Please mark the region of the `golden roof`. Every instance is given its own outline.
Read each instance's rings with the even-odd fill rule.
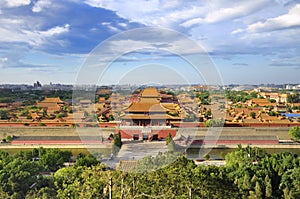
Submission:
[[[138,102],[134,102],[128,107],[127,111],[132,112],[166,112],[170,109],[168,109],[164,107],[159,103],[146,103]]]
[[[152,98],[158,97],[156,98],[160,97],[160,95],[156,88],[152,87],[148,88],[146,88],[142,91],[141,96],[142,97],[154,97]]]
[[[54,98],[50,98],[46,97],[45,98],[41,103],[59,103],[64,102],[58,97]]]
[[[164,120],[169,119],[177,119],[179,120],[183,118],[179,117],[171,116],[167,114],[153,114],[149,115],[141,114],[128,114],[120,117],[123,119],[140,119],[147,120],[160,119]]]

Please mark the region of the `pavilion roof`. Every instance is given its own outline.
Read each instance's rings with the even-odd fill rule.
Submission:
[[[142,97],[154,97],[152,98],[156,97],[160,97],[160,95],[156,88],[152,87],[148,87],[150,88],[146,88],[142,91],[141,96]]]
[[[156,103],[138,102],[134,102],[128,107],[127,111],[132,112],[166,112],[170,109],[168,109],[164,107],[159,103],[158,102]]]
[[[59,103],[63,102],[59,97],[53,98],[44,97],[46,98],[42,101],[40,102],[43,103]]]
[[[163,119],[161,120],[170,119],[181,119],[181,117],[169,116],[171,115],[165,114],[155,114],[151,115],[139,114],[128,114],[123,116],[120,118],[125,119],[145,119],[149,120],[156,119]]]

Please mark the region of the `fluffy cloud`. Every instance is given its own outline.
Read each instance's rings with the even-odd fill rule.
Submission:
[[[104,0],[86,0],[85,3],[91,6],[103,8],[115,11],[119,16],[132,22],[137,22],[149,26],[153,26],[172,27],[177,24],[181,23],[183,21],[196,16],[204,12],[203,6],[202,8],[198,1],[189,1],[189,3],[184,2],[179,0],[169,1],[160,1],[156,0],[152,1],[139,1],[135,0],[129,1],[118,0],[114,1]]]
[[[18,19],[2,19],[0,22],[4,22],[2,27],[0,27],[0,42],[11,42],[26,43],[33,46],[38,46],[43,44],[47,42],[48,39],[50,39],[55,36],[68,32],[70,26],[71,25],[67,24],[63,26],[56,26],[44,31],[25,28],[26,27],[22,28],[22,26],[25,22],[24,20]]]
[[[214,6],[210,7],[209,12],[207,12],[205,17],[203,18],[199,17],[190,19],[181,24],[184,27],[189,27],[197,24],[204,23],[216,23],[227,20],[230,20],[241,17],[246,16],[261,9],[263,9],[263,6],[269,3],[269,0],[264,0],[262,1],[258,1],[254,2],[246,1],[248,2],[239,1],[238,3],[218,4]]]
[[[16,7],[29,5],[31,2],[30,0],[5,0],[7,8],[8,7]]]
[[[266,19],[265,21],[261,21],[248,25],[246,29],[244,29],[240,28],[233,31],[232,30],[232,34],[236,34],[244,32],[254,33],[258,33],[274,31],[279,30],[292,28],[299,27],[300,25],[300,4],[297,4],[289,10],[287,14],[285,14],[275,17]]]
[[[149,26],[157,26],[180,29],[180,27],[189,28],[194,25],[205,23],[216,23],[249,15],[262,9],[273,1],[268,0],[262,0],[253,2],[242,0],[244,1],[218,1],[220,0],[213,1],[205,0],[200,2],[194,0],[186,2],[182,1],[160,1],[156,0],[152,1],[139,1],[135,0],[129,1],[117,0],[113,1],[107,0],[85,0],[84,2],[89,5],[95,7],[99,7],[115,11],[120,17]],[[138,6],[138,9],[132,10]]]
[[[34,5],[32,8],[32,12],[40,12],[45,8],[49,7],[51,4],[51,0],[38,0]]]
[[[264,22],[259,22],[252,24],[248,26],[247,31],[252,32],[258,32],[271,31],[295,27],[300,26],[300,4],[298,4],[291,8],[288,13],[274,18],[270,18],[268,19]]]

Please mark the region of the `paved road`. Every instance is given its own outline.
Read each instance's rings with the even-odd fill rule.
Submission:
[[[159,142],[142,142],[136,141],[138,142],[133,141],[132,142],[124,143],[120,151],[119,152],[117,157],[123,160],[133,160],[131,159],[139,160],[146,156],[156,156],[159,152],[163,152],[167,151],[167,147],[165,142],[163,141]]]
[[[134,141],[130,141],[132,142],[127,142],[123,143],[122,147],[117,156],[111,160],[106,160],[101,162],[105,164],[109,167],[112,168],[116,168],[117,162],[118,164],[120,160],[139,160],[147,156],[156,156],[159,152],[163,152],[167,151],[167,147],[165,142],[164,141],[158,142],[148,142]]]

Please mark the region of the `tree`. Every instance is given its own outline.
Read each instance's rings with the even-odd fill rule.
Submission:
[[[256,180],[255,190],[255,194],[257,197],[258,198],[262,198],[263,193],[262,190],[260,183],[257,181]]]
[[[269,198],[272,196],[272,183],[270,178],[269,175],[266,175],[265,180],[265,187],[266,185],[265,190],[265,195],[268,199]]]
[[[296,141],[299,141],[300,139],[300,128],[297,126],[292,127],[289,131],[289,133],[288,133],[291,138]]]
[[[256,113],[254,112],[250,112],[250,118],[251,116],[254,120],[256,117]]]
[[[25,198],[26,193],[30,188],[37,180],[39,176],[39,172],[41,172],[43,168],[39,166],[38,163],[17,158],[8,163],[2,170],[1,168],[0,182],[1,186],[5,192],[6,192],[10,195],[12,195],[12,198]]]
[[[168,144],[171,143],[173,141],[172,137],[170,133],[169,132],[166,138],[166,145],[170,145]]]
[[[220,127],[224,126],[225,121],[222,119],[210,119],[206,121],[204,125],[206,127]]]
[[[173,140],[173,138],[168,145],[168,152],[171,152],[172,153],[176,151],[176,145]]]
[[[83,166],[90,167],[94,165],[96,165],[100,163],[95,157],[91,155],[87,155],[87,156],[82,157],[76,160],[75,166],[77,167],[79,166]]]
[[[288,103],[299,103],[300,101],[300,93],[298,93],[296,94],[288,95],[287,100]]]
[[[206,160],[209,160],[210,159],[210,155],[207,153],[202,157]]]
[[[119,130],[118,134],[115,135],[114,138],[112,149],[112,151],[113,155],[117,155],[117,154],[121,148],[122,144],[123,144],[121,140],[121,134]]]
[[[10,111],[2,109],[1,111],[0,109],[0,120],[10,119],[8,117],[8,112]]]
[[[114,145],[118,146],[120,149],[122,145],[123,144],[121,140],[121,134],[119,130],[118,134],[115,135],[114,140]]]
[[[40,161],[39,159],[40,164],[50,171],[55,171],[62,167],[64,162],[69,161],[70,157],[70,153],[68,152],[64,152],[58,149],[47,149],[45,153],[40,156]]]

